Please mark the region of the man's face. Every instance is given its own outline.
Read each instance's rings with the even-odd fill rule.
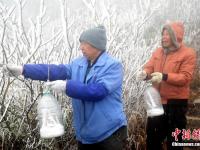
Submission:
[[[165,48],[171,48],[173,45],[169,34],[167,30],[165,28],[162,34],[162,47]]]
[[[95,58],[99,55],[100,51],[95,48],[91,45],[85,42],[81,42],[80,44],[80,48],[84,56],[88,58],[86,59],[93,61],[91,60],[97,59]]]

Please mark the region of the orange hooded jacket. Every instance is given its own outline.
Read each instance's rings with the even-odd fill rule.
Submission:
[[[160,72],[168,75],[166,82],[162,80],[160,84],[158,85],[153,85],[159,90],[162,100],[163,104],[167,103],[167,100],[174,99],[188,99],[190,90],[189,89],[189,85],[193,77],[193,74],[196,63],[196,54],[194,50],[185,46],[182,42],[183,38],[184,30],[183,24],[179,22],[174,22],[167,25],[170,27],[176,39],[175,39],[178,43],[180,47],[176,50],[170,52],[166,54],[163,48],[159,48],[153,53],[151,58],[150,59],[146,64],[143,69],[147,72],[149,78],[151,73],[156,72]]]

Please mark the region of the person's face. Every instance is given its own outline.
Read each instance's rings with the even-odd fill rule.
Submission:
[[[165,48],[171,48],[173,46],[172,41],[169,34],[167,30],[165,29],[162,34],[162,47]]]
[[[95,58],[99,55],[100,51],[95,48],[91,45],[85,42],[81,42],[80,44],[80,48],[83,54],[87,59],[93,61],[91,60],[97,59]]]

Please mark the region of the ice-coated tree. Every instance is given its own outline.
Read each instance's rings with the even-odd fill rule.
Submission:
[[[185,41],[192,46],[199,47],[196,37],[200,34],[200,18],[198,0],[179,0],[181,1],[171,0],[167,1],[161,0],[127,0],[123,1],[117,0],[78,0],[74,1],[70,0],[49,1],[45,0],[30,1],[23,0],[7,1],[0,1],[0,66],[7,64],[13,64],[22,65],[28,63],[70,63],[71,60],[81,55],[79,48],[79,37],[81,32],[90,27],[102,24],[106,27],[108,39],[107,52],[122,61],[124,70],[123,95],[124,108],[128,118],[129,124],[128,128],[129,134],[127,148],[143,149],[145,144],[145,120],[146,116],[142,94],[148,83],[144,82],[140,82],[136,80],[136,74],[142,67],[151,55],[155,48],[159,46],[160,42],[162,25],[168,20],[182,20],[186,28]],[[27,80],[22,77],[16,78],[12,78],[0,72],[0,137],[1,149],[77,149],[74,137],[72,122],[72,111],[70,99],[63,94],[59,95],[55,94],[62,107],[65,125],[65,135],[59,138],[46,140],[40,138],[36,111],[37,101],[40,97],[43,90],[43,82]],[[34,12],[34,8],[37,8],[33,17],[30,12]],[[77,2],[77,6],[72,5],[72,2]],[[52,15],[55,15],[52,20]]]

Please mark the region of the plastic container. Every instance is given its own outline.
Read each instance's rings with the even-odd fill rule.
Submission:
[[[150,86],[146,88],[144,92],[144,98],[146,105],[147,116],[150,117],[159,116],[164,114],[164,110],[162,105],[161,102],[161,98],[159,93],[154,87]]]
[[[41,138],[51,138],[61,136],[64,134],[64,129],[62,117],[62,113],[61,108],[59,104],[53,95],[48,91],[46,92],[45,92],[41,98],[42,99],[39,99],[37,108],[38,114],[39,123],[40,127],[40,134]]]

